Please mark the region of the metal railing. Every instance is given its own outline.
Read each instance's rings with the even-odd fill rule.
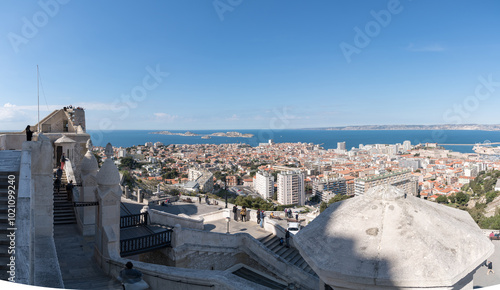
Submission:
[[[173,232],[172,228],[162,232],[156,233],[150,235],[127,239],[120,241],[120,255],[123,257],[142,253],[167,246],[171,246],[172,232]]]
[[[148,223],[148,214],[149,213],[145,212],[144,213],[129,215],[120,217],[120,228],[125,228],[143,225],[147,225]]]

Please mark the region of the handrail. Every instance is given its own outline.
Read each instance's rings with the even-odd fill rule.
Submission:
[[[125,228],[137,226],[142,225],[147,225],[148,223],[148,214],[149,213],[145,212],[144,213],[129,215],[120,217],[120,228]]]
[[[146,252],[155,249],[171,245],[173,229],[167,229],[167,230],[149,235],[133,238],[122,240],[120,242],[120,255],[123,257],[137,254]]]

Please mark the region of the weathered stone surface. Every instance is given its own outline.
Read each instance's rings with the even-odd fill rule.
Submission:
[[[350,288],[365,287],[448,287],[456,284],[479,266],[494,250],[493,245],[482,232],[467,212],[410,196],[405,197],[401,191],[391,186],[380,186],[374,188],[365,195],[356,197],[342,202],[335,203],[294,237],[296,246],[309,264],[327,285]]]
[[[112,151],[112,147],[110,143],[108,143],[106,147],[106,154],[108,158],[106,160],[97,174],[97,180],[99,185],[104,185],[111,186],[118,185],[120,181],[119,171],[111,158],[113,152]]]

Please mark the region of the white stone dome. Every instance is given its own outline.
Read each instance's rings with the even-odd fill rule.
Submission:
[[[98,169],[98,164],[96,159],[94,155],[89,151],[87,151],[87,152],[84,156],[81,163],[81,170],[82,172],[86,172],[97,171]]]
[[[120,177],[118,169],[111,158],[113,153],[112,145],[108,143],[105,150],[107,158],[103,164],[96,177],[98,184],[103,185],[110,185],[108,186],[118,185],[120,181]]]
[[[294,238],[294,243],[304,258],[323,281],[332,287],[361,288],[438,287],[449,287],[472,277],[471,273],[494,252],[494,247],[467,212],[410,196],[405,197],[403,191],[391,186],[379,186],[369,190],[366,194],[333,204],[302,230]]]

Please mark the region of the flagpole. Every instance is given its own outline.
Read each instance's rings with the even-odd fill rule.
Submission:
[[[37,132],[40,132],[40,121],[39,104],[39,73],[38,64],[37,66],[37,91],[38,107],[38,121]]]

